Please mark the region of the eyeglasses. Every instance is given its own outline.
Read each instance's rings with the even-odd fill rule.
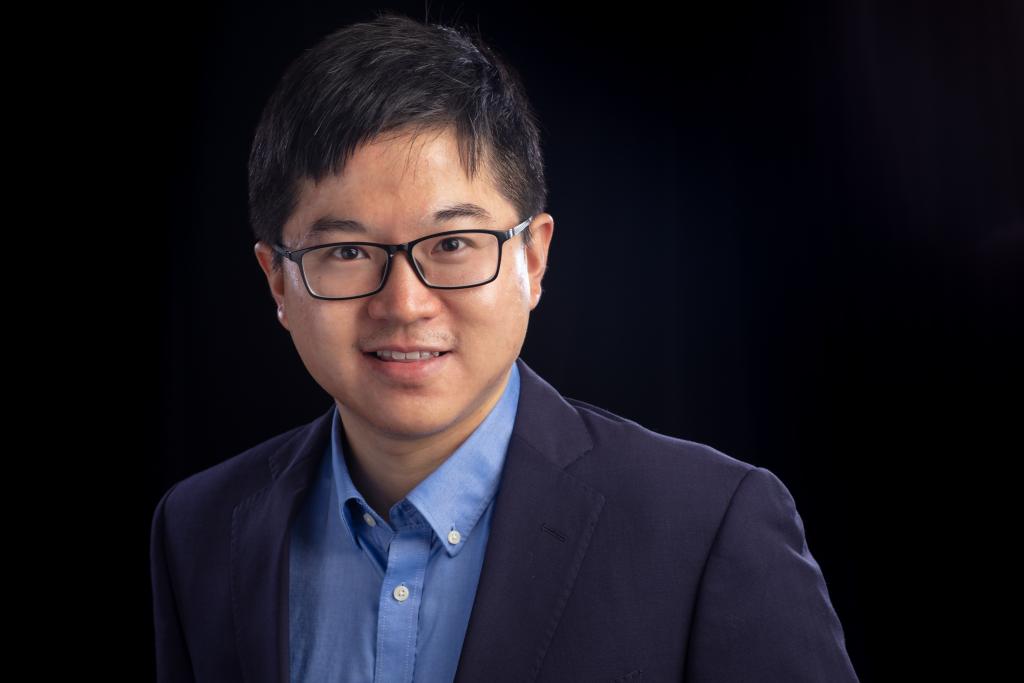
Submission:
[[[275,251],[299,265],[306,288],[314,298],[332,300],[361,298],[375,294],[385,287],[395,253],[403,251],[421,282],[427,287],[439,289],[456,289],[480,286],[495,280],[499,272],[503,244],[523,231],[533,220],[533,215],[509,230],[452,230],[421,237],[403,244],[385,244],[369,242],[336,242],[290,251],[280,244],[272,245]]]

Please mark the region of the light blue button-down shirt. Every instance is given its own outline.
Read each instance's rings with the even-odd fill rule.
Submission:
[[[390,525],[373,510],[351,481],[343,450],[343,428],[335,405],[330,440],[315,484],[294,519],[291,532],[289,572],[290,670],[291,682],[436,683],[453,681],[474,600],[488,538],[493,504],[518,406],[520,372],[514,362],[505,390],[492,411],[448,459],[389,510]]]

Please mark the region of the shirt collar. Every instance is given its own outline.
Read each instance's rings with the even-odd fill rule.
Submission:
[[[513,363],[505,389],[493,408],[466,440],[433,472],[416,486],[406,497],[431,527],[449,556],[454,557],[464,546],[497,491],[509,441],[517,413],[520,379],[517,363]],[[335,404],[332,420],[330,455],[340,514],[353,543],[358,547],[357,525],[366,523],[361,517],[353,516],[349,500],[355,499],[363,515],[369,513],[378,524],[384,522],[369,506],[350,478],[343,451],[343,427]]]

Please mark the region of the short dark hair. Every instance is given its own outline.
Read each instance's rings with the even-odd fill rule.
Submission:
[[[547,195],[538,125],[518,72],[482,40],[478,31],[435,23],[425,24],[403,15],[383,10],[371,21],[348,25],[329,34],[291,63],[267,102],[255,132],[249,160],[248,179],[249,218],[256,239],[271,244],[281,240],[283,227],[297,206],[300,180],[307,177],[316,183],[328,175],[340,174],[356,148],[386,133],[423,132],[453,128],[458,145],[460,161],[470,180],[480,170],[516,209],[521,220],[545,210]],[[279,270],[283,258],[275,250],[272,267]],[[529,228],[522,233],[525,247],[533,241]]]

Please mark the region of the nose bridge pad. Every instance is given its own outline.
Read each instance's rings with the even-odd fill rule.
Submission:
[[[424,284],[421,278],[413,261],[411,250],[407,247],[401,247],[392,252],[389,261],[389,271],[387,277],[389,281],[392,278],[394,269],[397,267],[395,261],[401,261],[406,263],[412,270],[413,277],[422,285]],[[385,287],[388,285],[385,282]]]

